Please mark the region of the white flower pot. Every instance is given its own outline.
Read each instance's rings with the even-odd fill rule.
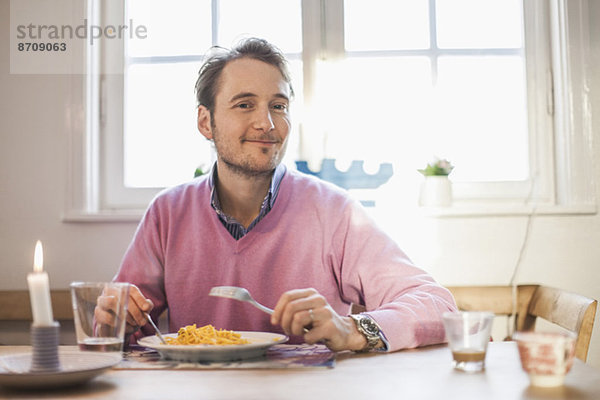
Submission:
[[[419,204],[420,206],[433,207],[446,207],[452,205],[452,186],[451,182],[448,178],[448,176],[426,176],[421,185]]]

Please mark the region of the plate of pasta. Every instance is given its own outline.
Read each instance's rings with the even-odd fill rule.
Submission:
[[[208,361],[232,361],[263,357],[269,347],[278,344],[285,343],[288,339],[286,335],[266,332],[244,331],[233,331],[214,328],[211,324],[197,328],[195,324],[180,328],[178,332],[162,335],[168,344],[163,344],[157,336],[148,336],[137,341],[139,345],[153,349],[159,352],[163,358],[181,361],[197,362]]]

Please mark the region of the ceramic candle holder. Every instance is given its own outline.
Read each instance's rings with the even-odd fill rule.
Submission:
[[[36,373],[55,372],[61,369],[58,353],[60,326],[59,322],[55,322],[50,326],[38,326],[32,325],[30,330],[31,334],[32,354],[30,372]]]

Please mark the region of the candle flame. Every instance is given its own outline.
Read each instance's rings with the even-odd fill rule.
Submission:
[[[34,257],[34,272],[38,273],[43,271],[43,250],[41,241],[38,240],[36,243]]]

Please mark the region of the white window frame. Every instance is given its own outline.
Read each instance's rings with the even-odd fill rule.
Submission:
[[[561,0],[533,0],[524,2],[526,49],[528,68],[528,91],[536,95],[528,97],[532,170],[536,182],[532,187],[531,182],[455,184],[455,192],[461,200],[451,207],[427,212],[435,216],[472,216],[542,214],[572,214],[593,213],[597,211],[592,158],[592,136],[589,93],[590,63],[588,0],[573,1]],[[106,41],[101,51],[88,49],[85,95],[85,134],[75,127],[70,131],[69,194],[64,219],[75,221],[119,221],[139,219],[148,201],[159,189],[128,189],[119,201],[108,202],[103,198],[110,177],[116,174],[115,170],[101,171],[103,146],[115,146],[121,149],[107,164],[122,171],[122,144],[123,75],[102,74],[102,62],[124,62],[116,57],[102,57],[102,53],[123,54],[122,49],[110,49]],[[315,64],[318,59],[343,57],[343,0],[303,0],[303,34],[304,92],[305,102],[309,105],[315,91],[311,84],[314,80]],[[309,144],[321,142],[313,132],[307,137],[311,125],[307,124],[300,131],[300,154],[307,154]],[[88,0],[87,19],[98,23],[100,12],[119,12],[119,10],[99,9],[99,1]],[[551,41],[532,43],[531,38],[546,37],[544,30],[551,31]],[[106,90],[119,94],[106,101]],[[549,56],[552,60],[551,69],[543,59]],[[534,187],[534,193],[528,202],[526,194]],[[314,155],[316,150],[312,146],[309,151]],[[304,113],[311,112],[308,105]],[[503,198],[500,193],[510,194]]]

